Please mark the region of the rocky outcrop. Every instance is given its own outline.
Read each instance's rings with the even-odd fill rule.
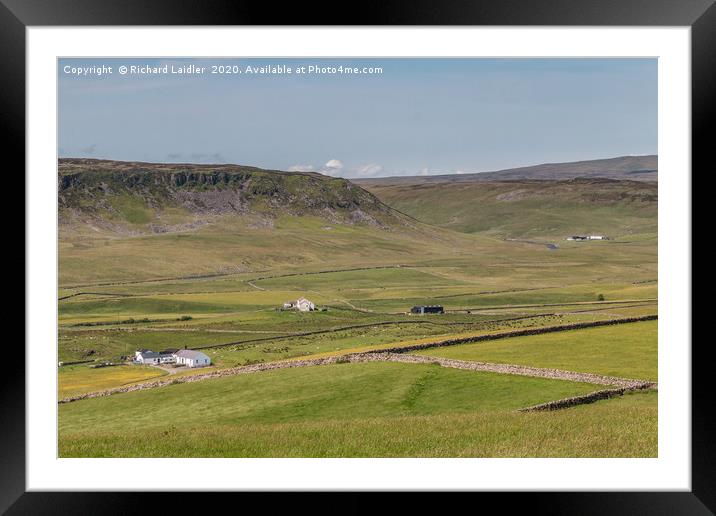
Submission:
[[[273,218],[284,215],[297,216],[309,215],[321,217],[333,223],[370,225],[389,230],[393,225],[405,226],[406,218],[379,200],[376,196],[345,179],[328,176],[313,172],[287,172],[235,165],[161,164],[82,159],[59,159],[58,206],[63,222],[90,219],[96,223],[105,219],[117,223],[126,219],[136,225],[141,223],[135,218],[127,218],[127,209],[144,211],[145,223],[152,223],[154,232],[170,231],[171,227],[160,223],[163,210],[177,207],[194,216],[212,216],[229,214],[254,215],[260,219]]]

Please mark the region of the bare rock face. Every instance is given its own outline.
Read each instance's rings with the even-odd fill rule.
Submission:
[[[209,213],[213,214],[238,213],[246,212],[249,208],[245,199],[242,199],[241,193],[234,190],[225,190],[215,189],[204,191],[178,189],[171,192],[172,198],[179,204],[193,213]]]
[[[347,180],[314,173],[272,171],[235,165],[156,164],[84,159],[60,159],[59,163],[58,198],[61,224],[81,221],[102,228],[128,223],[131,227],[119,231],[135,231],[151,233],[171,232],[211,217],[233,215],[244,217],[253,225],[258,219],[260,228],[270,226],[269,220],[284,216],[311,216],[323,218],[332,224],[366,224],[384,229],[405,224],[406,217],[388,207],[372,194]]]

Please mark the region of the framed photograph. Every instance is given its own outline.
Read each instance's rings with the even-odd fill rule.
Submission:
[[[0,0],[0,39],[8,149],[25,149],[26,219],[26,343],[24,359],[6,361],[2,506],[10,514],[53,513],[62,499],[74,513],[127,512],[156,492],[341,491],[405,491],[524,492],[519,503],[561,514],[712,514],[715,508],[712,391],[706,384],[709,351],[691,343],[691,172],[707,155],[706,125],[713,119],[716,10],[710,1],[692,2],[455,2],[438,10],[424,2],[373,5],[349,25],[307,12],[274,13],[231,4],[81,2]]]

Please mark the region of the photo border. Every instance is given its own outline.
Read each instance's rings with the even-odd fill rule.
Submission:
[[[716,87],[716,11],[712,1],[681,2],[628,0],[617,2],[587,0],[524,2],[502,0],[486,2],[455,1],[437,9],[431,2],[388,2],[363,8],[352,20],[351,25],[549,25],[690,26],[692,35],[692,163],[706,168],[707,156],[712,147],[707,125],[714,119],[714,91]],[[279,14],[269,8],[223,1],[213,2],[210,9],[202,2],[141,1],[0,0],[0,63],[2,67],[3,94],[0,98],[1,113],[7,128],[6,153],[25,147],[25,31],[27,26],[108,25],[345,25],[328,6],[315,5],[316,15],[304,5],[289,6]],[[715,423],[710,411],[714,403],[713,389],[708,383],[709,349],[703,344],[692,346],[692,491],[688,493],[666,492],[632,493],[569,493],[479,494],[503,502],[508,495],[511,505],[547,509],[553,514],[647,513],[652,514],[710,514],[716,505],[714,466],[716,462]],[[23,368],[10,369],[2,375],[3,386],[0,396],[4,413],[0,449],[0,511],[12,505],[11,513],[54,513],[61,509],[76,513],[137,511],[148,498],[168,504],[170,495],[123,493],[25,493],[25,378]],[[425,501],[414,495],[405,507],[425,507]],[[361,504],[354,494],[342,509],[358,508]],[[308,504],[314,504],[314,495],[303,494],[301,498]],[[23,155],[17,164],[24,169]],[[321,494],[322,504],[328,500]],[[232,494],[222,493],[224,499]]]

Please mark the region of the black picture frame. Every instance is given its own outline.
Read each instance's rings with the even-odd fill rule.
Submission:
[[[0,0],[0,117],[6,130],[5,150],[21,156],[18,166],[24,168],[24,155],[17,150],[25,148],[25,29],[32,26],[183,25],[459,25],[690,26],[692,39],[692,169],[706,166],[712,145],[708,129],[714,118],[714,93],[716,89],[716,8],[713,0],[534,0],[446,1],[412,0],[369,1],[354,5],[285,3],[279,9],[268,3],[222,0]],[[482,493],[480,501],[553,514],[713,514],[716,510],[716,427],[712,413],[714,402],[713,389],[709,384],[709,342],[694,342],[692,349],[692,492],[546,493]],[[166,493],[74,493],[25,492],[25,374],[23,368],[6,368],[0,377],[3,384],[0,396],[2,415],[0,450],[0,510],[12,514],[126,514],[141,513],[156,503],[186,509],[191,502],[204,504],[206,499]],[[337,505],[322,494],[313,493],[292,498],[293,511],[305,507],[352,512],[370,508],[379,494],[351,494]],[[402,510],[427,508],[424,494],[402,495]],[[211,504],[219,508],[231,494],[211,494]],[[242,494],[242,503],[248,507],[261,494]],[[460,504],[460,497],[449,499]]]

